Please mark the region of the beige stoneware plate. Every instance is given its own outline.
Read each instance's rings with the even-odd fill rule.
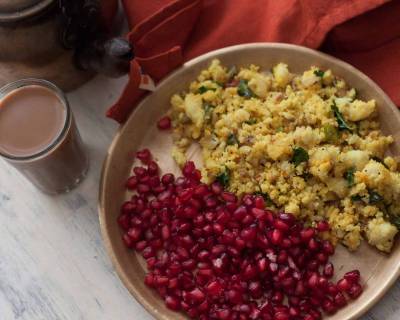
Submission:
[[[261,43],[233,46],[208,53],[186,63],[157,86],[157,90],[144,99],[116,135],[109,149],[104,164],[100,186],[99,210],[101,229],[105,245],[119,276],[129,291],[156,319],[165,320],[187,319],[184,315],[169,311],[155,292],[145,286],[143,282],[145,271],[143,260],[132,251],[125,248],[121,240],[122,234],[116,221],[121,203],[129,197],[123,185],[130,173],[135,151],[145,147],[149,148],[157,160],[163,172],[180,173],[170,155],[172,141],[169,133],[157,131],[156,122],[168,109],[171,95],[186,88],[202,69],[206,68],[213,58],[219,58],[225,66],[233,65],[240,66],[252,64],[260,65],[265,70],[279,62],[286,62],[292,72],[301,73],[312,65],[325,69],[329,68],[337,75],[345,79],[349,84],[357,89],[361,97],[368,99],[374,98],[377,102],[383,133],[393,135],[395,141],[390,152],[395,156],[400,156],[400,114],[396,107],[381,89],[366,76],[353,67],[337,59],[313,50],[298,46],[274,43]],[[338,276],[357,267],[362,273],[365,290],[360,298],[329,318],[333,320],[342,320],[357,319],[382,297],[385,292],[394,282],[400,274],[400,249],[397,241],[390,256],[380,253],[364,243],[356,253],[350,253],[340,245],[333,259]],[[195,149],[191,154],[199,165],[198,153]]]

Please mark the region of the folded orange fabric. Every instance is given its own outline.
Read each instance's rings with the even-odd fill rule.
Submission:
[[[141,73],[148,74],[157,81],[184,62],[192,58],[212,50],[236,44],[254,42],[280,42],[291,43],[320,49],[351,63],[371,77],[387,92],[397,105],[400,105],[400,9],[400,1],[374,0],[351,1],[347,0],[251,0],[154,0],[150,1],[134,0],[122,0],[131,29],[128,37],[135,50],[135,58],[132,62],[129,81],[119,100],[108,111],[106,115],[122,123],[134,108],[146,91],[139,88]]]

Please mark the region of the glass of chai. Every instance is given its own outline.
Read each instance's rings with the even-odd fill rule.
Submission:
[[[62,91],[48,81],[36,79],[24,79],[9,84],[0,89],[0,156],[17,169],[40,190],[47,194],[57,194],[70,191],[82,181],[88,171],[88,159],[70,107],[66,98]]]

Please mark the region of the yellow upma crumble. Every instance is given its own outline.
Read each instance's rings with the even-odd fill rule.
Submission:
[[[292,74],[286,64],[280,63],[269,72],[263,72],[255,65],[237,70],[224,68],[218,60],[213,60],[209,68],[201,72],[196,81],[191,83],[188,92],[176,94],[171,98],[174,142],[173,157],[180,166],[186,161],[185,151],[195,141],[200,144],[204,162],[202,172],[205,182],[210,183],[216,179],[238,195],[257,192],[265,197],[271,207],[289,212],[311,224],[326,219],[331,224],[332,232],[328,236],[334,241],[339,241],[351,250],[357,249],[363,237],[372,245],[385,252],[390,252],[400,221],[400,177],[395,159],[385,156],[386,149],[393,141],[392,137],[382,135],[376,116],[376,104],[374,100],[365,101],[357,97],[356,89],[347,87],[345,81],[334,76],[330,70],[323,71],[313,67],[302,74]]]

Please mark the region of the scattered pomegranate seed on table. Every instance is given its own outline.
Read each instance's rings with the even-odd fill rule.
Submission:
[[[146,285],[156,290],[171,310],[185,312],[190,318],[204,320],[208,319],[231,320],[259,319],[264,320],[320,320],[323,313],[332,314],[347,304],[349,299],[357,299],[362,292],[359,270],[349,271],[336,284],[329,280],[334,276],[334,265],[327,260],[334,254],[334,247],[329,241],[319,239],[318,233],[330,230],[326,221],[318,223],[315,229],[305,226],[288,213],[274,212],[267,209],[263,198],[257,195],[246,195],[240,200],[216,182],[209,186],[200,182],[201,175],[192,162],[188,162],[182,170],[183,176],[176,178],[170,173],[160,176],[158,165],[152,158],[148,149],[137,152],[137,158],[147,167],[134,167],[133,174],[126,182],[126,189],[136,191],[129,201],[122,204],[118,223],[124,232],[122,238],[126,246],[140,252],[147,263],[148,272],[144,280]]]

